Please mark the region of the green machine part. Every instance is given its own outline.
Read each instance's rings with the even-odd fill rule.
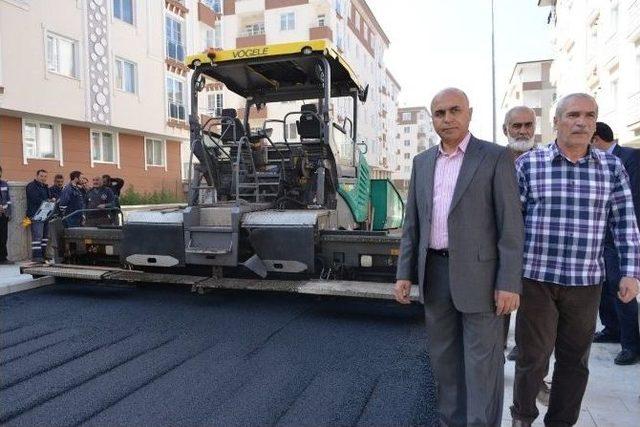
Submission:
[[[339,187],[338,192],[343,197],[350,209],[355,221],[360,223],[367,220],[369,211],[370,185],[370,169],[363,153],[360,153],[357,175],[357,179],[355,185],[346,186],[342,183]]]
[[[386,179],[373,179],[370,184],[371,190],[371,197],[373,216],[373,230],[385,230],[399,228],[402,226],[404,215],[404,202],[392,182]]]

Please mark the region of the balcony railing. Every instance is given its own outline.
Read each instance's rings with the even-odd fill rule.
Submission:
[[[238,36],[239,37],[249,37],[263,35],[265,34],[265,30],[263,25],[261,28],[255,29],[257,28],[245,29],[246,30],[240,32]]]

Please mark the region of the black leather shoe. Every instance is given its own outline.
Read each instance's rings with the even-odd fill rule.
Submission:
[[[614,358],[614,363],[618,365],[630,365],[634,364],[640,360],[638,353],[628,349],[624,349]]]
[[[618,343],[620,342],[619,337],[617,337],[604,330],[597,332],[594,335],[593,343]]]

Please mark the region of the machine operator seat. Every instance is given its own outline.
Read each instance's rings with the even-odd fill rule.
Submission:
[[[222,109],[221,120],[221,137],[220,137],[223,142],[235,142],[240,140],[245,135],[245,131],[241,121],[237,117],[237,113],[236,109],[230,108],[226,109]],[[233,134],[235,129],[235,135]]]
[[[317,116],[317,106],[314,104],[305,104],[300,107],[302,113],[299,120],[296,123],[298,134],[301,140],[321,140],[321,123]]]

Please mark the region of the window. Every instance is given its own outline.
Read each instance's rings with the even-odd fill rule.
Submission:
[[[28,158],[54,159],[58,157],[58,143],[56,133],[56,127],[52,124],[33,121],[25,121],[23,128],[23,146],[25,159]]]
[[[219,92],[214,93],[208,93],[208,112],[219,118],[222,114],[223,104],[223,93]]]
[[[404,129],[404,133],[410,133],[410,126],[405,126]]]
[[[47,37],[47,70],[70,77],[75,77],[78,75],[77,68],[77,42],[60,36],[49,34]]]
[[[146,166],[165,166],[165,145],[164,141],[155,139],[145,139],[145,148]]]
[[[173,77],[166,77],[167,91],[168,115],[171,118],[181,120],[185,120],[186,116],[185,109],[185,94],[183,88],[183,82]]]
[[[411,120],[411,116],[412,116],[410,112],[404,112],[406,113],[402,113],[402,119],[403,121],[407,121]]]
[[[318,14],[317,21],[317,26],[320,27],[324,27],[326,24],[325,15],[323,14],[319,15]]]
[[[250,36],[261,35],[265,33],[264,24],[264,22],[257,22],[257,23],[245,25],[245,29],[241,34],[241,36]]]
[[[288,13],[282,14],[280,16],[280,30],[282,31],[293,30],[295,29],[295,15],[292,11]]]
[[[123,91],[132,93],[136,93],[136,77],[137,79],[136,70],[136,64],[132,62],[122,59],[116,58],[116,74],[115,78],[116,88]]]
[[[613,3],[610,13],[610,24],[611,32],[612,34],[616,33],[618,28],[619,12],[619,7],[617,3],[617,1],[614,5]]]
[[[114,136],[111,132],[91,131],[92,162],[109,163],[116,163],[117,155],[116,145]]]
[[[298,139],[297,128],[295,121],[294,123],[288,123],[285,127],[285,135],[286,139],[290,141]]]
[[[218,23],[213,29],[207,29],[205,33],[205,48],[213,47],[216,48],[222,48],[221,33],[221,29]]]
[[[184,61],[184,43],[182,27],[182,23],[174,19],[167,16],[166,19],[166,56],[180,62]]]
[[[411,144],[410,140],[404,140],[404,146],[409,147]]]
[[[202,4],[203,3],[215,12],[215,13],[220,14],[222,13],[221,0],[202,0]]]
[[[404,159],[410,159],[410,153],[405,153],[404,155]]]
[[[610,83],[610,90],[612,106],[612,109],[617,109],[619,100],[619,84],[617,76],[616,78],[612,79]]]
[[[114,17],[118,19],[133,25],[133,0],[113,0],[113,13]]]

